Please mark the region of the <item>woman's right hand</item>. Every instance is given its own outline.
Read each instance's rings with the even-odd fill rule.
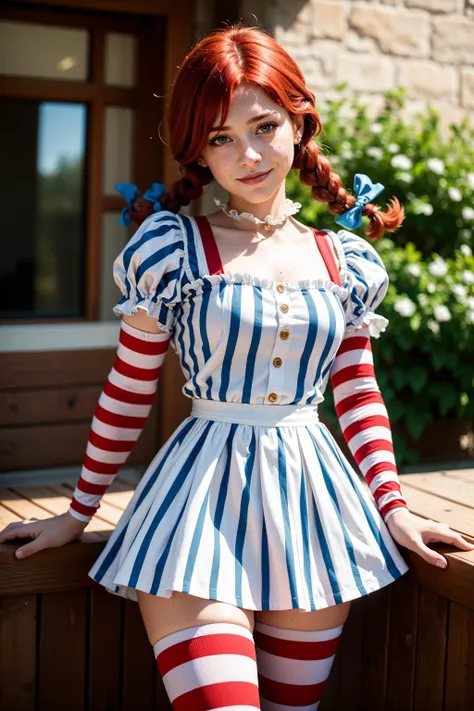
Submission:
[[[67,512],[60,515],[40,520],[34,518],[9,524],[0,533],[0,544],[17,539],[30,539],[32,541],[14,551],[17,558],[26,558],[46,548],[52,548],[61,546],[81,536],[88,523],[80,521]]]

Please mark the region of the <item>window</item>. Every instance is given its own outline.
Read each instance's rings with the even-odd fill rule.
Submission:
[[[0,192],[0,211],[3,217],[2,259],[0,263],[0,318],[18,318],[83,317],[84,313],[83,284],[86,225],[84,206],[86,105],[3,98],[0,102],[0,170],[6,190]]]
[[[113,187],[118,182],[135,182],[144,191],[152,181],[161,181],[162,147],[157,134],[163,105],[156,95],[162,95],[162,46],[157,41],[164,29],[161,17],[87,15],[61,11],[23,10],[13,7],[0,12],[0,180],[5,189],[0,192],[0,213],[2,217],[2,259],[0,263],[0,318],[3,323],[54,322],[93,320],[113,320],[112,308],[121,296],[112,278],[112,262],[130,235],[118,222],[124,203]],[[146,66],[150,74],[139,76],[138,66]]]

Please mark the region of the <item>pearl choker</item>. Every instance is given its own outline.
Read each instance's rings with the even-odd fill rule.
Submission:
[[[283,224],[288,217],[298,212],[301,208],[302,204],[298,202],[294,202],[288,198],[285,200],[283,212],[278,217],[274,218],[269,215],[263,220],[256,217],[251,213],[246,212],[240,213],[233,209],[229,211],[227,209],[227,204],[222,203],[218,198],[214,198],[214,201],[219,208],[227,215],[233,219],[240,221],[243,220],[248,220],[257,224],[263,224],[265,230],[270,231],[274,226]]]

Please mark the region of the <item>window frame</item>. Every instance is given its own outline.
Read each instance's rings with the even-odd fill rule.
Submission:
[[[132,169],[132,180],[142,191],[152,183],[165,179],[165,151],[159,136],[159,128],[163,115],[164,106],[166,19],[165,15],[114,14],[90,10],[79,12],[67,8],[21,7],[17,4],[4,6],[0,10],[0,19],[62,27],[84,28],[89,32],[89,75],[86,81],[67,81],[2,75],[0,94],[2,98],[20,98],[34,100],[87,104],[87,128],[85,150],[85,203],[86,207],[85,260],[83,272],[84,294],[84,316],[79,318],[50,318],[36,319],[28,318],[0,319],[0,325],[69,324],[100,321],[101,241],[104,212],[119,211],[125,206],[120,196],[105,195],[103,191],[103,165],[105,113],[107,106],[134,109],[132,145],[133,156]],[[119,87],[105,84],[105,41],[107,32],[120,32],[137,36],[137,81],[135,87]],[[124,229],[124,244],[129,236]]]

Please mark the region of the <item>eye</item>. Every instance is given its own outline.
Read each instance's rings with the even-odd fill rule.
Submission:
[[[279,124],[278,124],[274,122],[267,122],[265,123],[260,125],[258,128],[259,129],[267,127],[269,127],[270,130],[262,132],[265,134],[270,133],[271,133],[273,129],[278,128]]]
[[[223,135],[213,138],[209,143],[209,145],[214,146],[218,146],[225,145],[225,143],[221,143],[217,141],[222,138],[228,138],[227,136]]]

